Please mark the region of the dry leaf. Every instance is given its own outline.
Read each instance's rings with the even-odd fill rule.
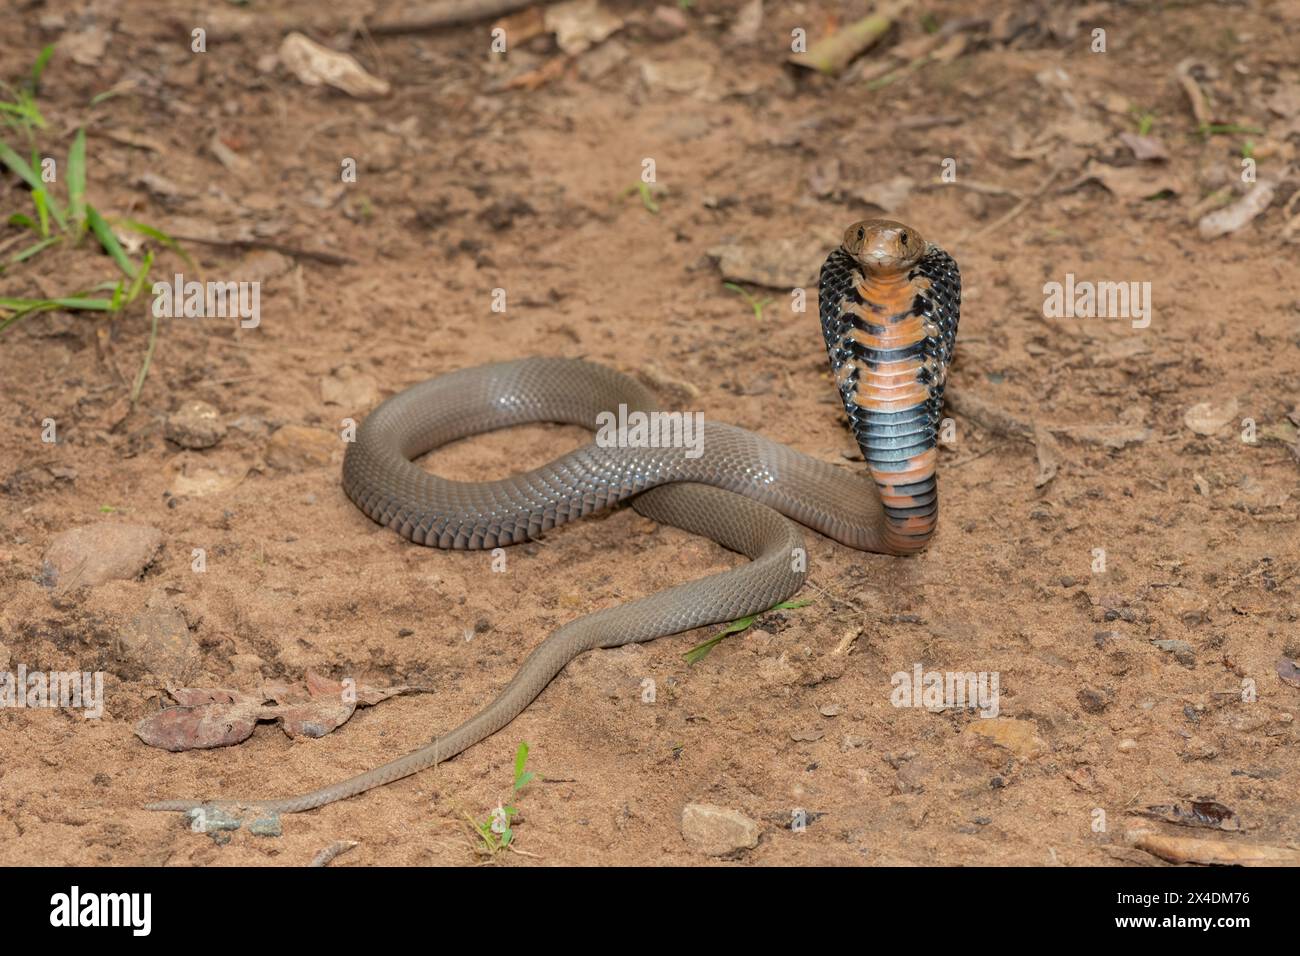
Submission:
[[[1164,161],[1169,159],[1169,153],[1164,143],[1158,137],[1125,132],[1120,134],[1119,138],[1132,152],[1135,158],[1140,161]]]
[[[1086,166],[1083,177],[1076,184],[1089,180],[1095,180],[1118,198],[1128,201],[1145,200],[1165,192],[1177,194],[1180,190],[1180,184],[1172,174],[1160,167],[1142,166],[1115,167],[1096,161],[1090,161]]]
[[[1058,443],[1048,430],[1040,426],[1036,425],[1034,429],[1034,442],[1036,450],[1038,472],[1035,479],[1035,487],[1040,488],[1049,483],[1057,474],[1060,458],[1060,449]]]
[[[1239,406],[1236,398],[1231,398],[1225,402],[1203,402],[1192,406],[1184,413],[1184,424],[1197,435],[1208,436],[1216,433],[1236,417]]]
[[[1198,231],[1203,239],[1212,239],[1238,231],[1247,225],[1268,208],[1272,201],[1276,191],[1276,186],[1273,182],[1260,179],[1247,194],[1233,204],[1205,215],[1198,224]]]
[[[390,83],[370,74],[349,55],[326,48],[298,32],[291,32],[282,41],[278,54],[281,61],[300,81],[309,86],[329,85],[358,98],[388,95]]]
[[[555,34],[557,44],[562,51],[571,56],[582,53],[622,28],[624,22],[620,17],[600,6],[596,0],[570,0],[546,8],[543,15],[546,30]]]
[[[277,681],[265,681],[257,696],[222,688],[169,688],[168,693],[178,703],[138,722],[134,732],[147,744],[174,752],[232,745],[248,739],[259,721],[279,721],[287,736],[322,737],[347,721],[358,706],[371,706],[398,694],[424,692],[421,688],[405,685],[383,688],[336,681],[308,670],[302,683],[293,684]]]
[[[1215,829],[1233,832],[1243,830],[1239,816],[1227,806],[1212,800],[1191,801],[1189,809],[1178,805],[1153,805],[1132,812],[1139,815],[1181,826]]]
[[[1165,836],[1145,831],[1131,831],[1126,837],[1133,846],[1173,863],[1193,863],[1215,865],[1269,866],[1286,865],[1300,865],[1300,851],[1283,847],[1184,837]]]

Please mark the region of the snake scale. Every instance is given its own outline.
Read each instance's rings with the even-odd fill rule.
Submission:
[[[558,629],[531,652],[502,692],[468,721],[398,760],[302,795],[277,799],[217,800],[208,804],[248,806],[276,812],[307,811],[414,774],[456,755],[501,729],[523,710],[570,661],[587,650],[640,642],[760,612],[792,596],[803,584],[802,537],[790,518],[851,548],[903,556],[924,549],[937,524],[936,445],[945,380],[956,338],[960,305],[960,273],[953,258],[909,227],[886,219],[853,223],[821,269],[818,310],[831,368],[872,481],[741,428],[711,421],[704,425],[702,453],[692,457],[685,448],[589,444],[531,471],[491,482],[456,482],[428,474],[412,460],[450,441],[504,427],[545,420],[591,427],[603,411],[656,411],[654,397],[636,381],[609,368],[576,359],[532,358],[456,371],[418,384],[386,400],[365,419],[344,456],[343,490],[364,513],[414,542],[438,548],[483,549],[524,542],[547,530],[629,499],[639,514],[704,536],[751,559],[748,564],[580,618]],[[191,810],[206,801],[170,800],[149,805],[154,810]]]

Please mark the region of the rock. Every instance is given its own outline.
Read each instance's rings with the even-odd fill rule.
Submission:
[[[788,291],[794,287],[815,286],[815,278],[825,253],[824,243],[819,239],[799,240],[788,237],[779,237],[743,244],[723,244],[708,249],[706,254],[717,260],[718,267],[725,280],[740,282]]]
[[[1086,687],[1077,692],[1076,696],[1082,708],[1088,713],[1097,714],[1102,712],[1109,706],[1113,699],[1113,693],[1107,690],[1102,690]]]
[[[995,745],[1006,750],[1023,759],[1031,759],[1045,752],[1049,747],[1037,733],[1037,725],[1031,720],[1009,718],[990,718],[973,721],[960,734],[964,740],[976,746]]]
[[[1157,648],[1173,655],[1180,664],[1187,667],[1194,667],[1196,662],[1195,650],[1188,642],[1174,639],[1161,639],[1150,642]]]
[[[1208,436],[1214,434],[1233,420],[1238,413],[1238,401],[1233,397],[1225,402],[1205,402],[1194,405],[1187,409],[1184,416],[1184,422],[1189,429],[1199,435]]]
[[[197,670],[200,654],[184,616],[172,603],[164,591],[156,590],[150,597],[143,612],[136,616],[120,636],[120,645],[125,656],[138,663],[151,673],[174,680],[185,680]]]
[[[378,388],[375,379],[351,366],[344,366],[335,370],[331,375],[323,377],[320,381],[321,396],[324,403],[342,406],[348,410],[360,411],[368,408],[378,400]]]
[[[855,734],[844,734],[841,739],[840,744],[840,751],[846,752],[863,747],[869,742],[866,736]]]
[[[241,825],[241,820],[231,814],[216,807],[205,806],[192,809],[186,812],[190,828],[195,833],[215,833],[221,831],[231,831],[239,829]]]
[[[842,705],[837,702],[833,702],[822,705],[819,709],[819,713],[823,716],[828,717],[834,717],[839,715],[842,711]]]
[[[155,527],[108,520],[62,532],[52,540],[44,556],[42,578],[46,586],[64,588],[96,586],[111,580],[132,580],[138,577],[155,558],[163,543],[163,533]]]
[[[737,811],[718,806],[702,804],[687,804],[682,811],[681,829],[684,838],[697,850],[709,856],[720,856],[744,849],[752,848],[758,845],[760,831],[758,823]]]
[[[247,475],[248,469],[241,461],[220,461],[188,451],[180,453],[168,462],[169,490],[176,497],[200,497],[227,492],[238,486]]]
[[[290,471],[299,471],[329,465],[342,443],[333,433],[321,429],[294,425],[286,425],[277,430],[271,437],[267,447],[266,456],[267,462],[275,468]]]
[[[812,742],[822,739],[825,735],[825,731],[817,728],[806,728],[790,732],[790,737],[793,741],[800,742]]]
[[[272,813],[267,816],[255,819],[249,824],[248,829],[251,834],[268,837],[279,837],[283,834],[281,819],[279,813]]]
[[[205,449],[215,445],[225,436],[226,428],[221,419],[218,409],[206,402],[199,400],[193,400],[182,403],[168,418],[165,427],[165,438],[187,449]]]
[[[570,56],[581,54],[623,27],[623,19],[600,5],[597,0],[570,0],[544,8],[543,19],[546,30],[555,34],[556,43],[562,52]]]

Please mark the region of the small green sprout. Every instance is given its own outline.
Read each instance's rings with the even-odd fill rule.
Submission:
[[[751,627],[762,614],[772,611],[797,609],[810,605],[813,600],[795,600],[778,603],[766,612],[747,616],[727,624],[725,628],[712,638],[697,646],[684,654],[687,663],[693,665],[706,657],[725,637],[742,632]]]
[[[763,309],[775,300],[769,297],[761,300],[751,294],[738,284],[727,282],[723,285],[735,292],[743,298],[753,311],[755,320],[761,322],[763,317]]]
[[[516,806],[499,803],[486,820],[477,821],[466,812],[465,817],[481,842],[480,851],[491,856],[513,848],[514,833],[513,824],[518,815]],[[521,742],[516,752],[512,792],[517,795],[535,779],[539,779],[535,773],[525,769],[530,747],[526,742]]]

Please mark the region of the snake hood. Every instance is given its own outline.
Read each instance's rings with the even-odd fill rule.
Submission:
[[[906,224],[888,220],[864,220],[847,227],[841,244],[823,263],[819,285],[819,312],[830,363],[852,429],[879,490],[886,518],[887,541],[901,553],[921,550],[934,530],[937,517],[936,448],[945,383],[955,344],[960,305],[960,274],[953,258]]]

